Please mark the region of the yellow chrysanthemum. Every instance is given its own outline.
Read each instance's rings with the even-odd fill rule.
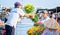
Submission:
[[[34,27],[34,31],[35,31],[39,30],[39,26],[34,26],[33,29]]]
[[[32,33],[33,32],[33,28],[30,28],[28,31],[28,33]]]
[[[60,27],[59,26],[58,31],[60,31]]]

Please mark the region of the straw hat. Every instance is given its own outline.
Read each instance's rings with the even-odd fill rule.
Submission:
[[[59,24],[57,23],[55,19],[52,18],[48,20],[43,23],[45,27],[52,29],[57,29],[59,26]]]

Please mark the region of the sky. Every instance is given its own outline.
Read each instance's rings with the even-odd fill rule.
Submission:
[[[8,7],[13,7],[15,2],[19,2],[24,6],[26,4],[33,4],[35,8],[49,8],[47,9],[58,7],[56,6],[60,6],[60,0],[0,0],[0,4],[3,6]]]

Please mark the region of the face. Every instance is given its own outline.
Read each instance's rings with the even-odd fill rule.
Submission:
[[[21,6],[18,6],[18,8],[21,8]]]
[[[43,17],[46,18],[48,14],[47,13],[43,13]]]
[[[58,13],[59,15],[60,13],[60,12]]]
[[[6,8],[2,11],[6,12],[7,10],[7,8]]]

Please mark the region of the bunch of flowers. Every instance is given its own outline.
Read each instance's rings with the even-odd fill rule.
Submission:
[[[59,26],[58,31],[60,31],[60,27]]]
[[[34,6],[32,4],[28,4],[24,6],[24,9],[28,16],[33,22],[37,22],[38,21],[38,17],[37,14],[34,13]]]
[[[40,24],[34,24],[34,26],[32,27],[27,31],[28,35],[41,35],[45,29],[45,27],[43,26],[38,25]]]
[[[38,23],[38,17],[36,13],[33,17],[33,18],[30,19],[36,23],[37,21]]]
[[[24,9],[27,14],[34,12],[34,6],[32,4],[28,4],[24,6]]]

